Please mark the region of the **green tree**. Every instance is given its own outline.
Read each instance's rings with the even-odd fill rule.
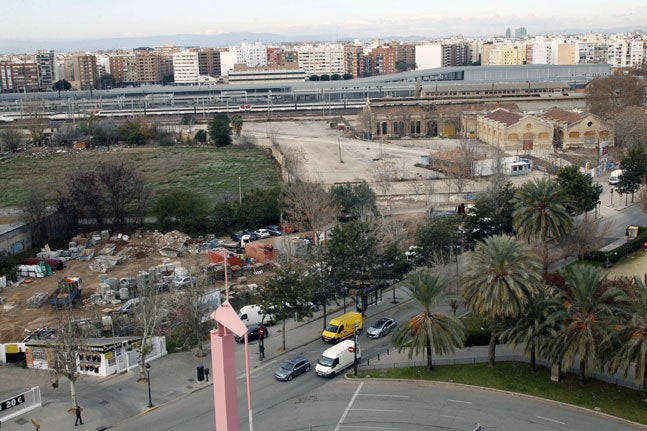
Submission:
[[[327,261],[332,270],[332,274],[339,285],[353,286],[357,284],[368,285],[373,278],[373,273],[377,257],[377,239],[370,223],[354,220],[347,223],[335,226],[327,243],[328,256]]]
[[[530,367],[532,372],[536,372],[536,356],[538,352],[542,352],[555,332],[555,325],[549,317],[557,310],[559,305],[553,297],[549,289],[545,286],[540,286],[535,294],[531,295],[528,305],[521,315],[513,318],[506,319],[502,325],[503,330],[499,337],[502,342],[517,344],[522,344],[525,353],[530,355]]]
[[[519,318],[527,309],[532,296],[536,294],[542,281],[538,271],[539,266],[526,247],[512,237],[506,236],[494,236],[477,243],[475,250],[469,255],[469,263],[467,271],[461,280],[463,291],[463,298],[465,305],[478,315],[486,320],[491,330],[491,334],[488,354],[488,363],[492,368],[495,364],[495,350],[498,325],[505,318]]]
[[[514,206],[512,199],[517,190],[512,183],[507,182],[498,190],[493,190],[489,193],[485,193],[479,196],[475,202],[475,209],[464,220],[463,227],[466,243],[472,245],[479,241],[489,236],[504,234],[511,235],[513,231],[512,223],[513,219],[512,217]]]
[[[314,244],[310,249],[306,256],[306,260],[305,264],[307,268],[303,275],[305,283],[312,295],[312,300],[316,305],[320,305],[323,309],[322,326],[322,330],[325,329],[328,321],[328,317],[327,303],[331,298],[335,298],[343,293],[339,284],[335,283],[332,274],[332,269],[327,261],[326,249],[324,245],[320,244]]]
[[[442,264],[447,263],[453,254],[452,249],[457,247],[461,238],[459,228],[462,218],[456,215],[444,216],[433,216],[432,212],[432,216],[428,218],[419,225],[416,232],[416,244],[421,248],[420,253],[428,264]]]
[[[226,113],[218,113],[208,122],[208,132],[211,143],[212,142],[219,147],[227,146],[231,144],[231,136],[232,130],[230,126],[230,119]]]
[[[234,115],[233,115],[231,120],[232,128],[234,133],[237,138],[240,137],[243,125],[243,119],[241,115],[237,114],[236,114]]]
[[[647,154],[644,148],[640,146],[630,149],[628,155],[621,160],[620,166],[623,172],[620,177],[620,181],[617,187],[617,191],[623,193],[631,193],[633,202],[635,193],[641,186],[643,178],[647,173]]]
[[[322,74],[320,77],[320,81],[330,81],[331,79],[330,75],[328,74]]]
[[[366,181],[355,182],[339,184],[333,186],[330,191],[334,200],[341,209],[343,217],[349,219],[362,218],[366,216],[371,216],[377,214],[376,197],[375,193],[370,187]]]
[[[197,131],[194,137],[194,142],[197,144],[203,144],[207,143],[207,133],[206,131],[201,129]]]
[[[580,213],[593,210],[596,206],[602,192],[602,186],[599,184],[593,184],[593,178],[589,175],[580,172],[579,167],[575,165],[570,165],[559,169],[557,173],[557,181],[563,198],[566,202],[567,210],[570,212]]]
[[[464,325],[456,316],[435,310],[442,304],[446,303],[450,298],[447,281],[436,274],[427,269],[415,273],[403,284],[409,292],[411,297],[423,311],[413,316],[404,324],[397,329],[392,337],[394,346],[401,352],[405,349],[409,348],[409,359],[424,351],[427,359],[427,366],[430,370],[433,368],[432,351],[437,355],[442,355],[454,352],[455,348],[463,346],[466,336],[466,331]]]
[[[572,226],[572,221],[565,204],[559,188],[556,182],[547,178],[541,178],[526,182],[516,193],[513,199],[515,208],[513,214],[513,226],[519,236],[527,239],[534,238],[540,241],[542,248],[541,258],[543,265],[543,272],[546,273],[548,268],[548,239],[553,238],[558,238],[568,232]]]
[[[627,319],[616,319],[616,323],[613,327],[615,337],[619,342],[619,348],[614,348],[615,353],[611,360],[609,370],[612,374],[622,369],[625,378],[631,369],[634,368],[634,378],[637,383],[642,383],[643,390],[647,396],[647,287],[647,274],[642,277],[634,276],[633,283],[628,283],[627,290],[630,294],[620,298],[628,308]]]
[[[59,99],[61,91],[69,91],[72,87],[72,85],[66,80],[59,80],[54,83],[52,88],[53,90],[58,92]]]
[[[134,145],[138,146],[145,145],[154,135],[152,128],[145,118],[137,117],[136,118],[128,119],[121,124],[118,129],[118,133],[119,139],[125,142],[129,145]]]
[[[312,82],[320,81],[320,77],[317,75],[312,75],[308,77],[309,81],[314,81]]]
[[[409,64],[404,60],[397,60],[395,65],[398,72],[404,72],[408,70],[409,70]]]
[[[353,79],[353,75],[348,73],[344,73],[342,76],[342,79],[345,80],[349,80]]]
[[[305,268],[293,261],[283,262],[258,291],[259,304],[264,312],[275,315],[278,319],[282,320],[282,349],[286,351],[286,339],[285,320],[290,317],[297,315],[303,317],[309,317],[313,314],[310,304],[311,293],[303,276]]]
[[[113,75],[109,74],[105,74],[105,75],[99,78],[99,86],[97,86],[101,89],[111,89],[115,87],[116,83],[115,77]]]
[[[331,81],[338,81],[342,79],[342,76],[340,74],[336,73],[335,73],[330,76]]]
[[[604,362],[602,355],[603,342],[610,334],[612,320],[615,310],[613,303],[623,292],[616,288],[603,289],[602,284],[606,277],[600,269],[589,264],[578,263],[567,268],[564,272],[565,286],[556,286],[556,299],[562,304],[551,318],[560,324],[559,330],[552,341],[549,353],[551,360],[569,367],[579,360],[579,368],[580,384],[587,384],[587,368],[601,369]]]
[[[210,211],[209,204],[206,198],[194,191],[180,188],[166,192],[161,195],[154,204],[153,211],[156,217],[159,228],[164,231],[178,229],[190,234],[196,235],[205,232],[205,228],[208,221],[208,216]]]

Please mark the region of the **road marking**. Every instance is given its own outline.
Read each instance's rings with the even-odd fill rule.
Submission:
[[[362,429],[381,430],[398,430],[398,428],[383,427],[367,426],[347,425],[342,425],[341,428],[345,428]]]
[[[555,423],[563,425],[565,425],[565,423],[560,421],[544,417],[540,416],[535,416],[540,419],[541,419]]]
[[[369,409],[355,408],[350,410],[357,411],[363,411],[382,412],[403,412],[400,410],[382,409]]]
[[[473,404],[472,402],[457,400],[449,399],[446,401],[450,402],[466,404],[470,404],[469,405]]]
[[[363,386],[364,382],[361,382],[358,387],[346,408],[339,421],[335,429],[335,431],[339,431],[341,429],[342,425],[356,398],[360,391]]]
[[[410,396],[397,395],[383,394],[358,394],[361,396],[365,396],[372,397],[370,396],[381,397],[385,397],[404,398],[410,398]]]
[[[465,420],[464,418],[455,416],[443,415],[438,415],[441,417],[453,419]]]

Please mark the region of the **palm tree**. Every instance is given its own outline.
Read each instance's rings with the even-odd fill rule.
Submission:
[[[454,315],[441,312],[434,312],[433,309],[446,302],[449,296],[446,292],[449,286],[447,281],[438,274],[432,274],[430,270],[422,270],[413,274],[403,285],[409,290],[411,296],[424,310],[420,313],[415,315],[395,331],[393,338],[394,345],[400,352],[408,347],[410,359],[424,350],[426,353],[428,369],[432,370],[432,347],[435,354],[440,355],[453,352],[455,348],[463,346],[466,337],[464,324]]]
[[[531,297],[536,294],[538,288],[541,284],[541,278],[538,271],[539,265],[533,257],[527,247],[509,236],[494,236],[477,243],[475,250],[470,255],[470,262],[468,271],[461,280],[465,305],[488,322],[491,330],[488,357],[488,363],[491,368],[495,365],[495,348],[498,329],[497,325],[502,319],[520,317],[526,310]]]
[[[551,343],[549,354],[553,361],[562,363],[570,368],[578,359],[579,365],[580,384],[587,384],[587,368],[601,369],[603,365],[602,349],[604,341],[609,338],[614,314],[619,308],[613,305],[623,292],[616,288],[602,289],[602,284],[606,276],[602,274],[602,269],[589,264],[579,263],[568,268],[564,271],[565,287],[556,287],[556,298],[561,305],[552,317],[556,322],[560,322],[560,328]]]
[[[554,299],[549,289],[545,286],[541,286],[535,294],[531,296],[528,306],[524,313],[520,317],[506,319],[503,325],[504,329],[499,338],[503,342],[518,344],[523,344],[524,352],[530,355],[531,372],[536,372],[536,354],[544,349],[548,341],[555,333],[555,325],[553,321],[548,318],[557,311],[558,303]]]
[[[572,221],[562,197],[557,183],[549,178],[540,178],[527,182],[518,190],[513,198],[515,208],[513,212],[513,227],[519,236],[528,239],[532,238],[540,240],[542,247],[543,272],[546,273],[548,268],[548,241],[550,237],[557,238],[569,231],[572,225]]]
[[[635,368],[634,375],[637,383],[642,383],[647,396],[647,277],[646,273],[642,279],[636,275],[631,286],[632,293],[621,299],[627,306],[629,313],[626,320],[617,325],[614,332],[621,344],[610,362],[610,371],[614,373],[619,369],[623,369],[625,378],[633,364]]]

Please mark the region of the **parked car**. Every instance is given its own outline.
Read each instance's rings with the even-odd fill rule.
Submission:
[[[260,339],[260,329],[263,327],[264,337],[269,337],[269,331],[265,325],[252,325],[248,327],[248,341],[252,341]],[[244,343],[244,337],[235,336],[235,341],[239,343]]]
[[[235,232],[237,233],[232,233],[230,236],[232,240],[238,243],[240,243],[240,240],[243,234],[243,232]]]
[[[295,377],[299,375],[309,371],[311,367],[310,361],[302,356],[298,356],[289,359],[282,363],[280,367],[275,371],[274,375],[277,380],[286,381],[291,381]]]
[[[186,275],[187,276],[176,276],[174,280],[173,281],[173,287],[177,289],[181,289],[183,288],[190,287],[195,281],[195,277],[190,276]]]
[[[249,235],[251,241],[255,241],[259,239],[260,239],[260,237],[256,232],[251,230],[252,229],[245,229],[244,231],[243,229],[243,234]]]
[[[260,229],[257,229],[257,230],[253,232],[258,235],[261,239],[270,237],[270,234],[268,230],[263,228]]]
[[[397,322],[393,319],[389,317],[382,317],[367,329],[367,336],[371,338],[379,338],[390,333],[397,326]]]
[[[266,230],[268,231],[271,236],[281,236],[282,234],[281,228],[279,226],[275,225],[268,225],[270,226],[266,226]]]

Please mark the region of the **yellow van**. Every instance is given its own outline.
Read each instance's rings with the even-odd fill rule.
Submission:
[[[363,317],[361,313],[355,311],[353,312],[349,312],[331,319],[322,334],[322,338],[325,342],[336,343],[353,336],[356,329],[358,334],[362,332],[363,326]]]

